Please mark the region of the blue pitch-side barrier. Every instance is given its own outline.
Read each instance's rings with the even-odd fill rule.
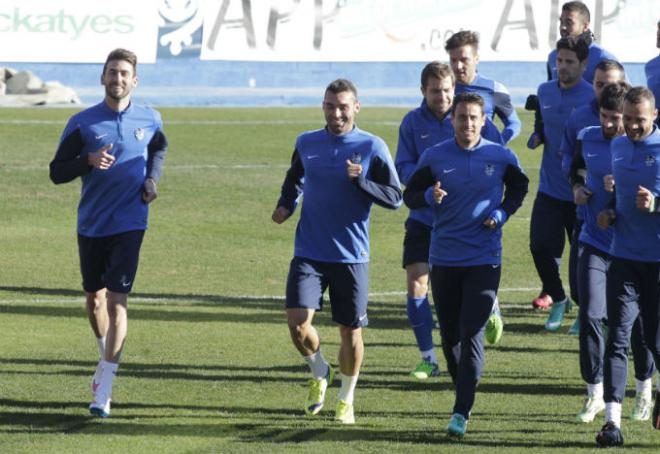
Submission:
[[[419,76],[425,62],[273,62],[202,61],[197,58],[178,58],[174,59],[160,59],[154,64],[141,64],[138,69],[140,84],[134,96],[138,102],[160,106],[320,106],[323,89],[329,81],[339,77],[351,79],[357,86],[363,106],[416,106],[420,101]],[[57,80],[75,89],[85,104],[94,104],[104,95],[99,80],[102,66],[97,64],[5,63],[0,65],[33,72],[43,80]],[[479,71],[485,76],[499,81],[508,87],[515,105],[522,106],[528,94],[535,92],[538,85],[546,79],[545,62],[480,62]],[[634,85],[646,85],[642,63],[625,64],[629,80]]]

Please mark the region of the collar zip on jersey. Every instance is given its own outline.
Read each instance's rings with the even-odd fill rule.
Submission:
[[[123,121],[123,116],[126,111],[124,110],[125,111],[118,112],[117,119],[117,123],[118,135],[119,139],[123,141],[123,129],[122,125]]]
[[[123,110],[117,113],[118,114],[117,123],[118,121],[117,127],[118,125],[118,136],[121,141],[123,141],[124,136],[123,135],[123,117],[129,113],[132,109],[133,105],[131,101],[128,106]]]

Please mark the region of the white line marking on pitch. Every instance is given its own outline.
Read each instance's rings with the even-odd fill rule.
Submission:
[[[201,295],[176,295],[171,298],[165,297],[147,297],[129,296],[129,301],[138,302],[157,302],[177,300],[199,301],[204,300],[217,300],[219,304],[224,299],[250,300],[254,301],[277,300],[283,300],[286,298],[282,295],[216,295],[203,296]],[[0,303],[10,304],[33,303],[51,303],[66,304],[71,303],[80,304],[83,300],[82,293],[80,298],[52,299],[41,298],[11,299],[4,299],[0,298]],[[369,292],[369,298],[389,296],[402,296],[406,295],[406,291]],[[538,287],[531,288],[523,287],[516,287],[514,288],[500,288],[499,292],[505,293],[524,292],[538,291]]]

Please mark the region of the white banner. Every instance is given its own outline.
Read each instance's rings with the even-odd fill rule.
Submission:
[[[159,0],[114,0],[110,2],[87,0],[1,0],[0,5],[0,61],[15,62],[72,62],[77,63],[104,62],[107,55],[114,48],[123,47],[136,52],[140,63],[155,63],[156,57],[159,18],[158,13]]]
[[[447,60],[443,42],[453,33],[462,30],[477,30],[481,35],[480,52],[481,61],[544,61],[558,39],[558,20],[563,0],[200,0],[204,18],[201,59],[211,60],[320,61],[427,61],[435,59]],[[601,45],[625,62],[644,62],[656,55],[656,25],[660,15],[660,0],[585,0],[591,12],[591,27]]]

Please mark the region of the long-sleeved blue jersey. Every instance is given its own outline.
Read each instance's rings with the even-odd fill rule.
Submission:
[[[596,126],[600,126],[600,114],[597,100],[594,98],[588,105],[578,106],[569,116],[565,126],[559,150],[562,161],[562,170],[565,176],[569,175],[572,160],[576,150],[576,144],[578,139],[578,135],[581,130],[587,127]]]
[[[576,143],[576,151],[569,171],[572,184],[579,183],[584,184],[592,194],[585,205],[581,205],[584,221],[579,236],[579,241],[586,243],[605,253],[609,253],[612,240],[613,231],[611,227],[604,230],[599,227],[597,223],[598,214],[608,206],[613,195],[605,190],[603,176],[611,174],[611,139],[604,138],[601,126],[591,126],[583,129],[579,132]],[[579,174],[582,169],[586,171],[584,178]]]
[[[647,81],[647,86],[653,93],[656,100],[656,106],[660,105],[660,56],[657,56],[645,64],[644,70]],[[660,124],[660,117],[656,119],[656,123]]]
[[[595,98],[587,105],[579,106],[570,114],[565,127],[559,151],[561,157],[562,173],[567,179],[570,172],[571,163],[576,150],[577,138],[580,131],[584,128],[592,126],[598,126],[600,122],[599,108],[597,100]],[[584,219],[584,206],[578,205],[576,211],[577,219]]]
[[[660,262],[660,209],[658,202],[660,198],[660,129],[655,125],[653,132],[643,140],[635,142],[624,136],[613,139],[611,147],[612,159],[612,173],[614,177],[616,188],[616,218],[613,225],[614,231],[612,246],[610,253],[615,257],[644,262]],[[636,195],[639,186],[643,186],[652,192],[655,197],[655,213],[644,212],[636,207]]]
[[[592,85],[596,67],[600,61],[608,59],[618,61],[616,57],[593,41],[589,46],[589,51],[587,65],[583,74],[583,79],[590,84]],[[557,80],[557,66],[556,62],[557,54],[557,50],[555,49],[549,53],[547,62],[548,78],[550,80]]]
[[[420,106],[406,114],[399,128],[399,136],[395,161],[395,165],[400,180],[403,184],[407,185],[424,150],[440,142],[454,137],[454,131],[451,122],[451,115],[450,111],[441,121],[436,117],[423,100]],[[482,137],[493,142],[503,144],[502,136],[493,122],[488,118],[481,132]],[[430,226],[433,222],[433,213],[431,207],[411,210],[409,218]]]
[[[485,101],[484,110],[488,117],[493,121],[495,114],[499,117],[503,124],[504,128],[501,133],[504,144],[506,144],[520,134],[522,126],[512,102],[511,97],[506,87],[500,83],[477,74],[475,79],[470,85],[456,84],[455,89],[455,93],[472,92],[479,94]]]
[[[567,89],[561,88],[557,80],[551,80],[540,85],[538,89],[538,96],[545,140],[543,155],[540,171],[540,177],[538,191],[559,200],[573,201],[573,194],[566,175],[562,170],[562,158],[560,152],[560,147],[567,121],[573,110],[581,106],[587,105],[595,98],[593,87],[582,79],[574,86]]]
[[[295,237],[294,256],[323,262],[340,263],[365,263],[369,261],[369,218],[372,202],[387,208],[396,209],[401,205],[402,195],[399,181],[387,145],[378,137],[354,127],[352,131],[340,136],[332,135],[326,128],[303,133],[297,139],[291,162],[291,166],[286,175],[278,205],[294,212],[299,196],[303,195],[301,214]],[[347,175],[347,159],[361,164],[363,169],[359,177],[352,180]]]
[[[167,148],[167,141],[162,129],[163,125],[160,114],[151,108],[130,103],[124,111],[118,112],[110,108],[104,101],[71,117],[63,133],[55,156],[50,165],[50,178],[57,184],[68,182],[80,176],[82,180],[81,196],[78,211],[78,234],[91,237],[103,237],[134,230],[143,230],[147,228],[148,206],[142,199],[143,187],[146,178],[153,178],[156,182],[160,178],[162,165]],[[110,169],[102,170],[93,168],[87,164],[87,155],[110,144],[114,147],[108,152],[116,158]]]
[[[519,165],[516,155],[510,149],[483,139],[472,149],[462,149],[453,138],[435,145],[424,152],[404,193],[405,204],[411,208],[432,207],[434,214],[429,260],[432,265],[453,266],[497,265],[501,263],[501,227],[521,205],[528,188],[528,180]],[[433,186],[438,180],[447,194],[439,205],[433,198]],[[498,224],[494,230],[482,225],[488,218],[493,218]]]

